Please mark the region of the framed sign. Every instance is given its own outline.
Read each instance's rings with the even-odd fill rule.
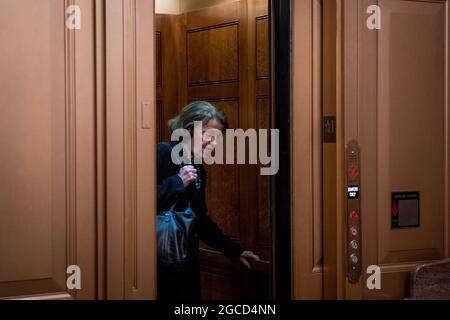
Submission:
[[[391,198],[391,226],[393,229],[404,228],[415,228],[420,227],[420,192],[393,192]]]

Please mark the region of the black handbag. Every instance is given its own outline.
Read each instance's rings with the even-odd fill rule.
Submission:
[[[160,264],[173,266],[185,263],[188,257],[189,244],[189,240],[194,222],[195,222],[196,216],[189,203],[187,207],[184,211],[177,211],[175,210],[177,203],[177,202],[167,211],[157,214],[157,251],[158,261]]]

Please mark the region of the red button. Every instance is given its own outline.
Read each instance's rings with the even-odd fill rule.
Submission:
[[[349,214],[349,219],[353,221],[357,221],[359,218],[359,213],[356,211],[351,211]]]
[[[348,169],[348,175],[350,179],[350,180],[354,181],[358,177],[359,173],[358,169],[354,163],[351,163]]]

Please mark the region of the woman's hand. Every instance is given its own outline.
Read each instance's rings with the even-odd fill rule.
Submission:
[[[182,180],[185,188],[189,186],[191,183],[197,179],[197,170],[192,166],[185,166],[181,168],[178,175]]]
[[[239,260],[246,268],[250,270],[252,267],[252,262],[256,261],[260,261],[260,260],[259,256],[255,254],[251,251],[244,251],[241,255]]]

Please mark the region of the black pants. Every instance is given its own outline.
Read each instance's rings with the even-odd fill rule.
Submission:
[[[201,300],[201,296],[200,275],[199,266],[195,264],[193,265],[181,267],[169,267],[158,264],[157,275],[157,281],[158,279],[157,288],[158,300],[171,301],[197,301]]]

